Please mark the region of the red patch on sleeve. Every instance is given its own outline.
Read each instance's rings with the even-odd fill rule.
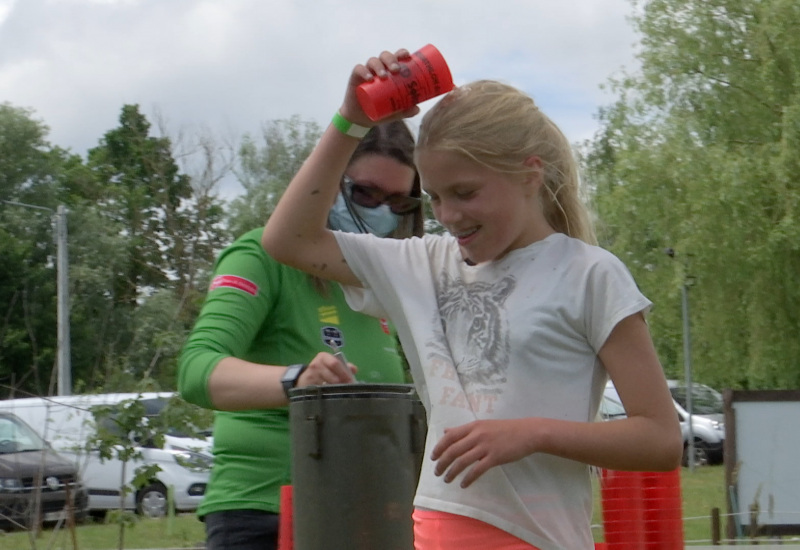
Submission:
[[[391,334],[390,329],[387,320],[382,318],[381,320],[380,318],[380,324],[382,329],[385,334]]]
[[[212,281],[209,288],[209,292],[221,287],[238,289],[254,296],[256,296],[258,292],[258,286],[253,282],[241,277],[233,275],[217,275]]]

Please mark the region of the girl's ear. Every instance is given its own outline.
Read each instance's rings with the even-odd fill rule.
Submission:
[[[537,189],[544,183],[544,168],[542,159],[539,156],[533,155],[524,159],[523,165],[530,169],[526,181],[534,184]]]
[[[523,163],[527,167],[532,168],[541,171],[543,166],[543,162],[539,156],[533,155],[526,158]]]

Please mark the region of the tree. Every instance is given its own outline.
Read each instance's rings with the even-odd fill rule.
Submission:
[[[800,327],[800,290],[794,280],[800,271],[800,183],[797,176],[800,162],[800,39],[794,30],[800,26],[800,5],[791,0],[707,0],[652,0],[633,3],[639,9],[633,20],[642,37],[640,53],[641,73],[628,75],[610,84],[619,97],[613,105],[600,113],[601,132],[583,148],[584,165],[600,217],[602,242],[626,261],[644,290],[656,303],[650,323],[667,372],[681,373],[680,287],[691,276],[693,364],[698,375],[713,385],[733,387],[796,387],[800,382],[800,345],[795,336]],[[667,246],[677,251],[676,262],[663,253]]]
[[[132,382],[148,375],[173,388],[177,351],[197,312],[215,254],[229,240],[224,225],[224,204],[215,194],[215,185],[230,171],[233,155],[230,146],[218,146],[207,132],[181,137],[177,144],[165,136],[151,137],[149,123],[135,106],[123,106],[119,127],[106,133],[86,160],[46,142],[48,128],[29,111],[3,104],[0,108],[0,273],[0,377],[11,391],[43,395],[55,392],[56,320],[56,255],[50,212],[66,205],[69,242],[70,320],[73,390],[129,388]],[[35,205],[34,209],[12,203]]]
[[[169,274],[184,253],[181,240],[174,237],[186,227],[180,209],[182,201],[191,197],[190,179],[181,173],[171,154],[169,139],[149,137],[150,124],[135,105],[125,105],[119,118],[120,126],[106,133],[99,146],[89,151],[89,165],[95,174],[99,185],[99,200],[102,214],[121,224],[127,235],[125,270],[117,274],[114,292],[117,302],[133,308],[143,292],[149,288],[156,289],[168,286]]]
[[[263,145],[260,147],[250,135],[245,136],[239,151],[240,159],[239,169],[234,172],[245,192],[231,203],[229,215],[229,226],[234,237],[262,225],[273,211],[281,195],[314,147],[321,134],[319,125],[311,121],[304,121],[296,115],[289,119],[269,121],[262,126]]]
[[[32,111],[0,103],[0,216],[0,350],[0,376],[6,386],[36,392],[45,392],[52,387],[56,350],[56,293],[55,250],[51,217],[58,203],[56,184],[59,170],[68,156],[64,151],[53,147],[46,141],[47,127],[33,116]]]
[[[101,278],[104,283],[87,303],[93,303],[101,324],[92,333],[98,340],[89,382],[107,387],[111,380],[123,381],[149,374],[173,386],[177,342],[181,342],[195,311],[194,305],[203,291],[197,288],[197,282],[208,269],[217,250],[225,239],[222,203],[212,193],[221,175],[214,170],[215,151],[209,141],[202,136],[198,139],[202,169],[195,178],[182,172],[175,158],[174,143],[167,136],[150,136],[150,124],[135,105],[125,105],[122,110],[119,127],[106,133],[97,147],[89,151],[88,172],[76,170],[74,181],[87,184],[72,186],[83,190],[83,207],[103,221],[94,224],[94,235],[104,235],[105,251],[101,256],[109,260],[86,270],[90,278]],[[156,300],[162,309],[144,308],[150,300]],[[86,240],[88,256],[98,243]],[[178,151],[185,157],[193,152]],[[159,332],[150,332],[156,325]]]

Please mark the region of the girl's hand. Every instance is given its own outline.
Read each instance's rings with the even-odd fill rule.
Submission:
[[[434,448],[431,459],[437,462],[434,473],[438,476],[444,475],[444,481],[449,484],[460,474],[469,468],[460,484],[462,488],[466,488],[492,467],[516,461],[534,452],[535,448],[531,435],[532,424],[537,419],[526,418],[507,420],[484,420],[476,421],[454,428],[445,429],[444,435]]]
[[[405,49],[400,49],[393,53],[384,50],[378,57],[372,57],[364,64],[356,65],[351,73],[344,99],[340,112],[343,117],[352,123],[367,127],[377,125],[363,112],[356,95],[356,88],[364,82],[371,81],[377,78],[382,79],[388,78],[390,73],[398,73],[401,69],[399,62],[410,57],[410,53]],[[415,106],[407,110],[393,114],[380,121],[383,122],[410,117],[419,113],[419,108]]]

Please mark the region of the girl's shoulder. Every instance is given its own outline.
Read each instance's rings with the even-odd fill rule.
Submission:
[[[561,234],[555,234],[547,238],[548,245],[542,252],[545,265],[558,268],[574,277],[593,276],[605,277],[610,275],[617,276],[630,277],[630,271],[624,262],[612,252],[600,246]]]
[[[588,243],[584,241],[561,233],[557,233],[548,238],[552,240],[554,246],[560,248],[562,252],[566,252],[567,254],[591,263],[603,263],[607,262],[616,263],[621,263],[621,260],[612,252],[598,245]]]

